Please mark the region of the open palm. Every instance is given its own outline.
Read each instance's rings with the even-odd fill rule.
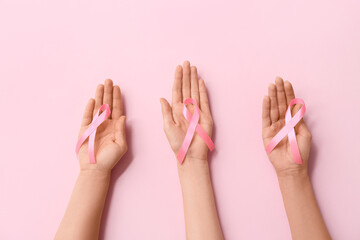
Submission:
[[[188,123],[183,114],[183,103],[185,99],[190,98],[195,99],[200,109],[200,116],[199,123],[206,133],[211,137],[213,126],[213,122],[210,111],[208,98],[204,81],[202,79],[198,80],[197,70],[195,66],[190,66],[189,62],[185,61],[182,67],[180,64],[176,69],[172,93],[172,105],[169,104],[168,101],[162,98],[161,101],[162,112],[164,121],[164,130],[171,147],[174,153],[177,154],[185,137],[188,127]],[[185,157],[190,158],[205,160],[207,159],[208,148],[204,141],[200,136],[195,133],[194,137]],[[189,103],[187,106],[190,112],[194,113],[195,106]]]
[[[274,136],[285,126],[285,117],[286,111],[291,101],[295,96],[293,88],[290,82],[286,81],[285,84],[282,79],[278,77],[275,82],[277,84],[270,84],[268,90],[268,96],[265,96],[263,100],[262,125],[262,131],[264,146],[266,147]],[[276,171],[281,174],[295,174],[303,170],[307,171],[307,164],[309,155],[312,136],[303,119],[295,126],[296,138],[303,164],[298,164],[294,162],[289,144],[288,137],[285,137],[273,150],[268,156]],[[300,109],[301,105],[296,104],[292,110],[292,117]]]
[[[95,140],[94,153],[95,151],[96,164],[89,164],[88,147],[88,140],[86,140],[79,150],[79,158],[81,170],[95,169],[97,170],[110,171],[125,153],[127,151],[127,147],[125,127],[125,117],[123,114],[123,107],[120,89],[119,86],[113,86],[112,80],[108,79],[105,81],[105,85],[99,84],[96,90],[95,99],[90,99],[85,110],[80,130],[79,137],[90,125],[94,116],[103,104],[108,104],[111,110],[111,114],[108,119],[103,122],[97,129]]]

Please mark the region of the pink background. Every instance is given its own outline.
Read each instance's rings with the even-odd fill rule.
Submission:
[[[102,222],[101,239],[185,239],[182,201],[175,160],[163,132],[159,97],[171,98],[171,89],[175,66],[187,59],[197,66],[208,87],[215,126],[215,140],[216,149],[211,158],[212,177],[222,228],[227,239],[290,239],[290,233],[275,173],[264,152],[261,137],[261,104],[268,85],[278,75],[292,81],[297,95],[305,100],[308,109],[306,120],[313,135],[310,171],[313,186],[326,223],[334,239],[360,239],[360,137],[360,113],[358,105],[360,100],[360,4],[358,0],[289,1],[285,0],[263,1],[192,1],[188,0],[116,1],[25,1],[2,0],[0,4],[0,106],[2,110],[0,129],[0,239],[53,239],[64,212],[79,170],[74,150],[83,110],[88,99],[94,95],[96,85],[111,77],[122,88],[128,120],[129,151],[114,170]]]

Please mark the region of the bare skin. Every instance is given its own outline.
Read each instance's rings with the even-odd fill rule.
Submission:
[[[308,174],[308,161],[310,150],[312,136],[303,119],[295,127],[296,138],[303,164],[296,164],[293,160],[289,143],[287,137],[282,140],[268,156],[276,171],[291,231],[293,240],[313,240],[331,239],[316,201]],[[285,124],[285,114],[291,100],[295,98],[294,90],[290,82],[285,82],[279,77],[275,80],[275,84],[270,84],[268,90],[268,96],[265,96],[263,100],[262,125],[262,131],[264,146],[266,147],[273,138]],[[300,109],[301,105],[296,104],[292,110],[292,116]]]
[[[214,197],[207,158],[208,148],[202,139],[196,134],[195,134],[182,165],[177,161],[178,171],[182,190],[186,230],[186,236],[189,240],[194,239],[199,240],[204,239],[209,240],[214,239],[218,240],[223,238],[222,232],[219,221]],[[172,150],[176,155],[180,148],[188,127],[188,123],[182,114],[183,103],[186,98],[191,98],[195,99],[201,111],[199,123],[211,138],[213,125],[205,83],[202,79],[198,80],[197,70],[195,66],[190,66],[189,62],[185,61],[183,65],[177,66],[175,73],[175,78],[172,91],[172,102],[171,106],[166,99],[160,99],[163,117],[164,130]],[[188,104],[188,108],[192,113],[194,109],[193,104]]]
[[[80,240],[87,240],[98,239],[102,213],[110,181],[111,170],[121,158],[127,150],[127,145],[125,131],[125,117],[123,114],[123,107],[120,89],[117,85],[113,86],[113,82],[108,78],[103,85],[99,85],[96,90],[95,99],[90,99],[85,110],[79,134],[79,137],[89,126],[94,116],[102,104],[109,104],[111,112],[110,117],[101,124],[97,130],[95,144],[96,164],[90,164],[88,156],[88,139],[81,147],[78,155],[80,167],[80,172],[66,211],[55,237],[55,239]]]

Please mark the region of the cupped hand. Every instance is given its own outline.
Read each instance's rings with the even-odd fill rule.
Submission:
[[[183,103],[185,99],[190,98],[195,99],[200,109],[200,115],[199,124],[211,138],[213,127],[213,122],[210,110],[206,87],[203,79],[198,80],[197,68],[194,66],[190,66],[189,62],[185,61],[183,65],[184,66],[178,65],[175,72],[175,78],[172,90],[172,102],[171,107],[168,101],[163,98],[160,99],[163,117],[164,130],[171,147],[175,155],[178,153],[186,134],[188,127],[188,123],[183,114]],[[185,158],[207,160],[208,147],[199,135],[196,132],[192,141]],[[193,113],[195,108],[194,104],[188,104],[187,106],[190,112]]]
[[[113,86],[112,80],[107,79],[104,85],[102,84],[98,85],[95,95],[95,99],[91,98],[86,106],[80,130],[79,137],[90,126],[94,116],[103,104],[108,104],[111,110],[111,114],[108,119],[103,122],[97,129],[94,148],[96,163],[92,164],[89,163],[88,148],[88,138],[80,148],[78,156],[81,170],[99,170],[107,172],[110,172],[111,170],[126,152],[127,148],[125,125],[125,117],[123,114],[123,106],[120,89],[118,85]]]
[[[291,101],[295,96],[293,88],[290,82],[286,81],[285,83],[281,78],[277,77],[274,84],[270,84],[268,88],[268,96],[265,96],[263,100],[262,121],[262,134],[264,146],[266,147],[274,136],[285,126],[285,114]],[[288,137],[285,137],[273,150],[268,156],[278,175],[293,175],[307,173],[307,166],[311,143],[312,136],[303,119],[301,119],[299,123],[295,126],[295,132],[299,150],[303,163],[304,164],[298,164],[294,162],[289,144]],[[302,106],[298,104],[292,108],[292,117]]]

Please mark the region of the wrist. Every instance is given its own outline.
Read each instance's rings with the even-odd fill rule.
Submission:
[[[286,186],[301,185],[305,184],[311,181],[309,179],[308,172],[305,170],[302,171],[298,171],[284,172],[277,172],[277,176],[280,187],[282,186]]]
[[[276,172],[278,178],[300,178],[306,176],[308,176],[308,172],[307,167],[301,166],[296,166],[296,167],[285,169],[277,169]]]
[[[182,178],[189,178],[197,176],[199,177],[200,176],[209,174],[209,167],[207,159],[190,158],[186,157],[181,165],[178,161],[177,164],[178,173],[181,181]]]
[[[182,171],[188,169],[204,168],[208,168],[208,162],[207,158],[205,159],[196,158],[190,157],[185,157],[185,158],[181,165],[177,160],[177,165],[178,171]]]
[[[110,179],[111,173],[111,171],[96,169],[81,169],[79,175],[79,176],[87,178],[98,179]]]

